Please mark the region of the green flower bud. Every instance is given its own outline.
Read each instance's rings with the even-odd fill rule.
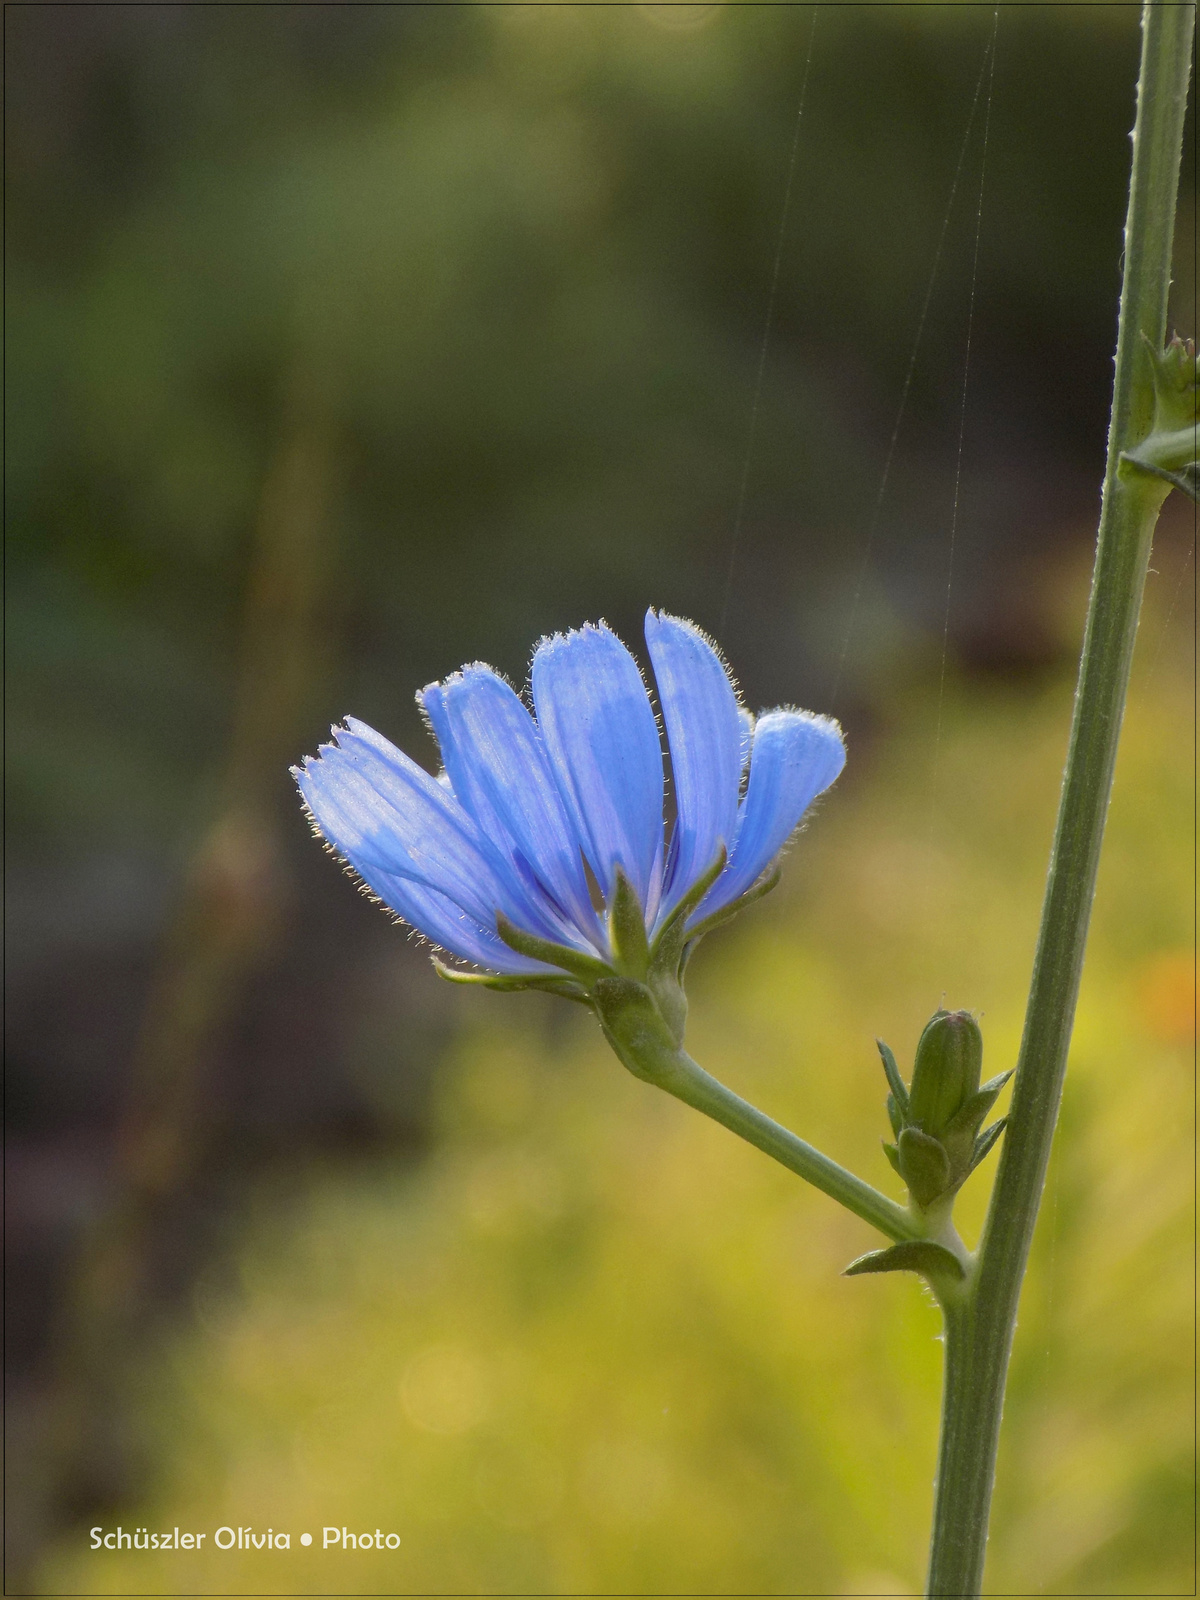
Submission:
[[[940,1138],[956,1114],[979,1089],[983,1050],[982,1036],[976,1020],[966,1011],[947,1012],[939,1010],[926,1026],[918,1045],[909,1097],[908,1120],[933,1138]]]
[[[981,1031],[971,1013],[937,1011],[927,1025],[918,1044],[911,1086],[905,1086],[892,1052],[882,1041],[877,1041],[888,1085],[887,1110],[896,1144],[882,1143],[888,1162],[906,1184],[913,1204],[919,1211],[948,1207],[958,1189],[995,1143],[1007,1122],[1005,1117],[981,1133],[982,1124],[1013,1072],[1007,1071],[980,1085],[983,1047]],[[855,1266],[854,1271],[891,1270],[883,1266]]]

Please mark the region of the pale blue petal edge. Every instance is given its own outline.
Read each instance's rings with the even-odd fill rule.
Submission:
[[[522,909],[498,870],[493,853],[450,791],[368,726],[350,718],[346,728],[334,730],[338,743],[321,747],[318,758],[307,762],[297,782],[321,833],[361,872],[381,872],[418,883],[451,899],[481,926],[493,926],[497,909],[516,919]]]
[[[739,714],[740,736],[739,744],[740,766],[740,774],[743,778],[748,770],[752,749],[755,724],[755,717],[747,708],[739,704]]]
[[[626,647],[604,623],[542,640],[533,657],[531,681],[537,719],[562,799],[584,845],[587,858],[606,898],[613,892],[616,866],[621,866],[637,892],[649,922],[655,916],[661,890],[663,847],[663,760],[658,728],[638,666]]]
[[[841,730],[834,720],[811,712],[780,709],[759,715],[755,724],[747,792],[741,808],[738,830],[727,868],[691,919],[695,922],[745,893],[777,857],[814,799],[834,782],[845,764],[845,747]]]
[[[356,873],[371,892],[422,935],[449,954],[498,974],[524,976],[543,975],[562,976],[557,968],[522,957],[510,949],[493,933],[481,926],[444,895],[407,880],[355,866]]]
[[[600,918],[593,908],[583,867],[582,844],[563,805],[537,724],[513,688],[488,665],[476,662],[443,682],[430,685],[417,696],[438,740],[453,792],[486,836],[501,847],[518,873],[547,901],[547,912],[555,925],[546,935],[595,953],[608,953]]]
[[[731,851],[737,825],[742,759],[742,714],[729,672],[712,642],[692,622],[651,610],[646,615],[645,632],[668,741],[677,813],[667,880],[659,915],[666,916],[700,875],[712,865],[721,846]]]

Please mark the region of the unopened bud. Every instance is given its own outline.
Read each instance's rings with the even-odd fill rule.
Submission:
[[[979,1088],[983,1051],[982,1035],[974,1017],[966,1011],[945,1012],[939,1010],[928,1023],[918,1044],[909,1098],[909,1121],[933,1137],[940,1137],[955,1115]]]

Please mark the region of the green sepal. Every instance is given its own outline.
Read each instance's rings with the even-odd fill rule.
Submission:
[[[1008,1117],[1004,1116],[986,1130],[976,1139],[968,1173],[974,1171],[987,1155],[1004,1130],[1008,1122]]]
[[[876,1042],[890,1090],[902,1119],[906,1118],[909,1110],[909,1094],[892,1051],[884,1041],[877,1038]],[[899,1130],[893,1118],[893,1129],[898,1134]],[[889,1100],[889,1116],[891,1114]]]
[[[980,1093],[992,1092],[997,1095],[1013,1076],[1016,1068],[1005,1071],[988,1080],[980,1086]]]
[[[1015,1069],[1011,1069],[989,1081],[964,1103],[946,1126],[943,1138],[967,1133],[973,1141],[980,1126],[1004,1086],[1012,1076]]]
[[[948,1190],[951,1183],[950,1161],[946,1151],[938,1140],[916,1128],[907,1127],[900,1133],[898,1141],[898,1157],[901,1174],[914,1200],[922,1207],[927,1206]]]
[[[965,1277],[965,1268],[957,1256],[943,1246],[927,1239],[902,1242],[886,1248],[870,1252],[856,1259],[843,1271],[846,1276],[907,1270],[917,1272],[929,1279],[950,1277],[959,1282]]]
[[[503,992],[515,992],[530,990],[550,993],[585,1004],[589,1003],[587,992],[579,985],[566,977],[507,975],[465,972],[448,966],[435,956],[431,959],[435,970],[440,977],[453,983],[487,988]]]
[[[688,932],[688,944],[703,937],[732,918],[750,904],[762,898],[776,887],[781,877],[781,868],[775,867],[745,893],[726,906],[713,913]]]
[[[894,1137],[898,1137],[904,1125],[903,1116],[894,1095],[889,1093],[885,1102]]]
[[[661,926],[652,945],[652,958],[658,963],[677,961],[685,943],[698,936],[695,932],[684,933],[685,922],[702,900],[726,866],[729,857],[723,843],[710,867],[698,878]]]
[[[727,860],[726,850],[722,844],[713,863],[692,886],[660,928],[651,947],[651,983],[661,1003],[671,1012],[678,1025],[680,1040],[686,1015],[686,1001],[682,996],[680,982],[698,935],[686,928],[687,919],[723,870]],[[671,990],[679,990],[678,995],[671,995]]]
[[[608,912],[609,933],[618,972],[644,982],[649,970],[651,957],[643,910],[637,893],[619,865],[615,873],[615,885]]]
[[[497,912],[496,919],[497,931],[504,943],[521,955],[561,968],[588,985],[605,976],[611,976],[612,969],[597,957],[593,957],[577,950],[525,932],[514,925],[501,912]]]
[[[900,1165],[898,1147],[881,1139],[881,1144],[888,1161],[899,1176],[903,1177]]]
[[[662,925],[651,946],[648,983],[660,1012],[678,1043],[682,1043],[687,1017],[687,1001],[681,979],[698,935],[686,928],[687,918],[700,902],[724,869],[727,861],[727,853],[723,843],[709,868],[699,877]]]

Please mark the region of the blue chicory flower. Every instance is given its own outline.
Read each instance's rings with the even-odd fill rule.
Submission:
[[[623,879],[637,896],[650,948],[672,923],[686,941],[758,886],[813,801],[839,775],[846,756],[837,722],[806,711],[782,708],[753,717],[741,706],[731,676],[713,643],[693,623],[650,610],[644,627],[670,753],[677,817],[667,847],[664,824],[664,762],[659,727],[637,662],[604,622],[541,640],[532,659],[533,715],[506,680],[484,663],[471,664],[417,696],[441,749],[445,769],[436,779],[370,727],[352,717],[333,732],[337,741],[293,771],[314,826],[375,896],[434,944],[495,976],[537,982],[572,972],[614,970],[613,908]]]

